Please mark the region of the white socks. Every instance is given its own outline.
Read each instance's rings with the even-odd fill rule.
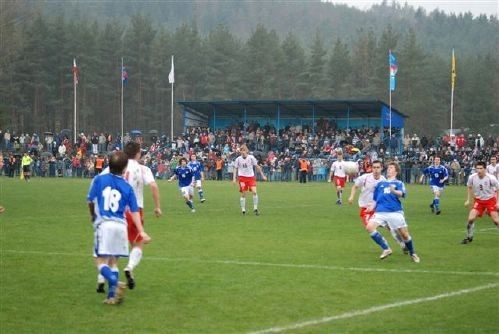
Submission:
[[[254,210],[257,210],[258,206],[258,195],[253,195],[253,202]]]
[[[467,228],[467,234],[468,238],[473,238],[474,234],[474,230],[475,226],[474,222],[470,223],[472,224],[468,223]]]
[[[105,283],[106,281],[106,280],[102,274],[100,274],[100,267],[99,270],[98,268],[99,272],[97,279],[97,283],[102,284],[100,283]]]
[[[136,266],[140,263],[142,256],[142,249],[141,249],[137,247],[133,247],[129,255],[129,261],[125,269],[126,270],[133,271]]]

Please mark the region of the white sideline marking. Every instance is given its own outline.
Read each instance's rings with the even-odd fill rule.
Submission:
[[[499,234],[499,229],[496,227],[491,227],[493,228],[489,228],[479,229],[479,232],[490,231],[494,231],[492,230],[498,231]]]
[[[178,262],[189,262],[215,264],[246,266],[278,267],[285,268],[314,269],[328,270],[345,271],[376,272],[407,273],[439,274],[450,275],[475,276],[495,276],[499,277],[499,272],[476,272],[433,270],[409,269],[395,269],[360,267],[348,267],[306,264],[297,264],[273,263],[246,261],[226,260],[207,260],[192,258],[174,258],[147,256],[143,260]],[[76,253],[50,252],[34,251],[12,250],[0,250],[0,253],[5,252],[17,254],[47,255],[91,257],[92,255],[90,251],[88,254]]]
[[[247,334],[254,334],[277,333],[289,330],[298,329],[305,327],[331,322],[337,320],[345,319],[378,312],[393,308],[398,308],[404,306],[439,300],[440,299],[452,297],[498,287],[499,283],[492,283],[490,284],[484,285],[473,288],[464,289],[432,296],[403,301],[384,305],[376,306],[362,310],[358,310],[347,312],[334,316],[324,317],[319,319],[311,320],[280,327],[274,327],[266,329],[250,332]]]
[[[154,257],[146,257],[151,260],[164,261],[187,261],[203,263],[211,263],[235,265],[260,266],[294,268],[316,269],[346,271],[377,272],[408,273],[416,273],[439,274],[461,275],[482,276],[499,276],[499,272],[472,272],[428,270],[402,269],[371,268],[353,267],[328,266],[326,265],[300,264],[267,263],[263,262],[240,261],[230,260],[211,260],[187,259],[179,258],[181,259]]]

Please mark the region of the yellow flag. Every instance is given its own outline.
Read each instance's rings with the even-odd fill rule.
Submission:
[[[452,51],[452,58],[451,62],[452,66],[451,73],[451,86],[453,90],[455,86],[456,74],[456,61],[454,53],[454,48]]]

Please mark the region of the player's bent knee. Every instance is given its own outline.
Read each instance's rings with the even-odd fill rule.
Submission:
[[[367,232],[371,233],[375,231],[376,231],[377,225],[378,227],[377,223],[373,222],[368,222],[368,223],[365,228]]]

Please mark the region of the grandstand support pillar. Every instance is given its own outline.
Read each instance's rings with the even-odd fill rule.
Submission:
[[[349,103],[347,110],[347,129],[351,128],[350,127],[349,120],[350,122],[350,105]]]
[[[216,109],[213,105],[213,118],[212,116],[213,120],[212,131],[215,132],[216,126]]]
[[[384,121],[383,116],[384,118],[383,109],[381,109],[380,120],[380,134],[381,142],[383,142],[384,138]]]
[[[243,113],[243,117],[244,123],[242,124],[246,124],[247,122],[247,112],[246,107],[244,107]],[[242,130],[245,131],[245,129]]]
[[[187,131],[187,111],[185,107],[182,108],[183,118],[183,130],[182,132],[186,133]],[[173,129],[172,131],[172,142],[173,140]]]
[[[276,123],[277,127],[277,133],[279,133],[280,125],[280,104],[277,104],[277,125]]]
[[[316,131],[315,126],[315,103],[313,103],[312,106],[312,131],[315,136]]]

